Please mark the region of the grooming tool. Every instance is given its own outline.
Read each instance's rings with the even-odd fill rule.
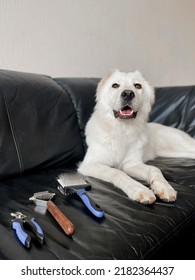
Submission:
[[[51,193],[48,191],[44,191],[42,192],[34,193],[34,194],[29,200],[33,201],[37,206],[41,206],[46,208],[58,223],[67,235],[72,235],[74,231],[74,226],[71,222],[61,211],[51,200],[55,195],[55,193]]]
[[[12,221],[12,227],[16,232],[16,234],[18,238],[23,245],[28,248],[30,248],[31,244],[31,236],[25,231],[24,226],[27,225],[29,230],[30,229],[33,232],[37,241],[42,245],[44,240],[44,235],[42,230],[38,223],[35,222],[35,218],[28,218],[20,212],[18,211],[19,212],[11,213],[12,218],[13,216],[14,218]]]
[[[59,191],[64,195],[67,196],[71,196],[76,194],[83,202],[86,206],[91,212],[94,215],[99,218],[103,217],[104,216],[104,212],[100,207],[93,199],[88,196],[87,191],[90,191],[92,187],[84,179],[84,177],[77,172],[73,171],[69,171],[67,172],[62,174],[58,177],[57,181],[59,182],[60,186],[58,186]]]

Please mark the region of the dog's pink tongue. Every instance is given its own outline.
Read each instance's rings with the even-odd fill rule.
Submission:
[[[132,115],[134,111],[130,109],[126,109],[128,110],[120,110],[120,114],[124,116],[131,116]]]

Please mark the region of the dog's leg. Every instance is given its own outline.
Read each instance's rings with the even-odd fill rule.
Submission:
[[[78,170],[82,175],[87,176],[93,177],[113,184],[115,186],[121,189],[127,194],[129,198],[135,201],[145,204],[151,204],[155,202],[156,198],[152,191],[151,190],[140,183],[136,181],[127,175],[127,174],[120,170],[98,163],[92,164],[94,163],[92,163],[84,165],[82,163]]]
[[[146,160],[151,159],[150,155],[148,156],[147,156],[151,150],[152,151],[153,157],[172,157],[174,158],[183,157],[195,159],[195,139],[191,137],[186,133],[185,132],[175,128],[171,127],[169,127],[159,124],[150,123],[149,125],[148,123],[149,136],[149,140],[147,145],[145,149],[144,155]]]
[[[125,168],[127,173],[131,176],[144,181],[148,183],[150,187],[153,191],[156,196],[165,201],[170,202],[175,201],[176,199],[177,193],[169,183],[167,182],[162,173],[158,168],[141,163],[136,165],[127,167]]]
[[[130,165],[126,164],[123,168],[123,169],[128,175],[144,181],[148,183],[150,187],[153,191],[155,195],[164,201],[169,202],[175,201],[176,199],[177,193],[169,183],[167,182],[159,168],[141,163],[138,164],[134,165]]]

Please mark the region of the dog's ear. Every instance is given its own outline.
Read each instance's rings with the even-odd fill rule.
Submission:
[[[153,103],[154,105],[155,99],[155,92],[153,87],[147,82],[148,91],[150,95],[150,104],[152,108]]]
[[[138,70],[137,69],[134,73],[136,74],[136,76],[140,77],[140,78],[145,80],[145,79],[142,73]]]
[[[150,101],[150,103],[151,107],[154,103],[155,99],[155,93],[154,89],[145,78],[139,70],[136,70],[135,73],[138,78],[142,81],[143,81],[145,90],[146,90],[149,95]]]
[[[116,68],[115,68],[113,69],[112,69],[101,79],[99,84],[103,84],[114,74],[120,71]]]
[[[116,68],[115,69],[111,69],[100,81],[98,84],[96,92],[96,97],[97,99],[100,91],[101,93],[102,88],[107,80],[114,74],[120,71]]]

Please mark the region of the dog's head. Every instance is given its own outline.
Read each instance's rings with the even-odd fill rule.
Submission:
[[[106,111],[116,118],[127,120],[128,119],[135,119],[139,117],[146,119],[151,109],[151,107],[154,102],[154,90],[144,78],[140,72],[138,71],[127,73],[121,72],[117,69],[111,71],[107,76],[102,79],[98,85],[96,99],[100,106],[104,104]]]

